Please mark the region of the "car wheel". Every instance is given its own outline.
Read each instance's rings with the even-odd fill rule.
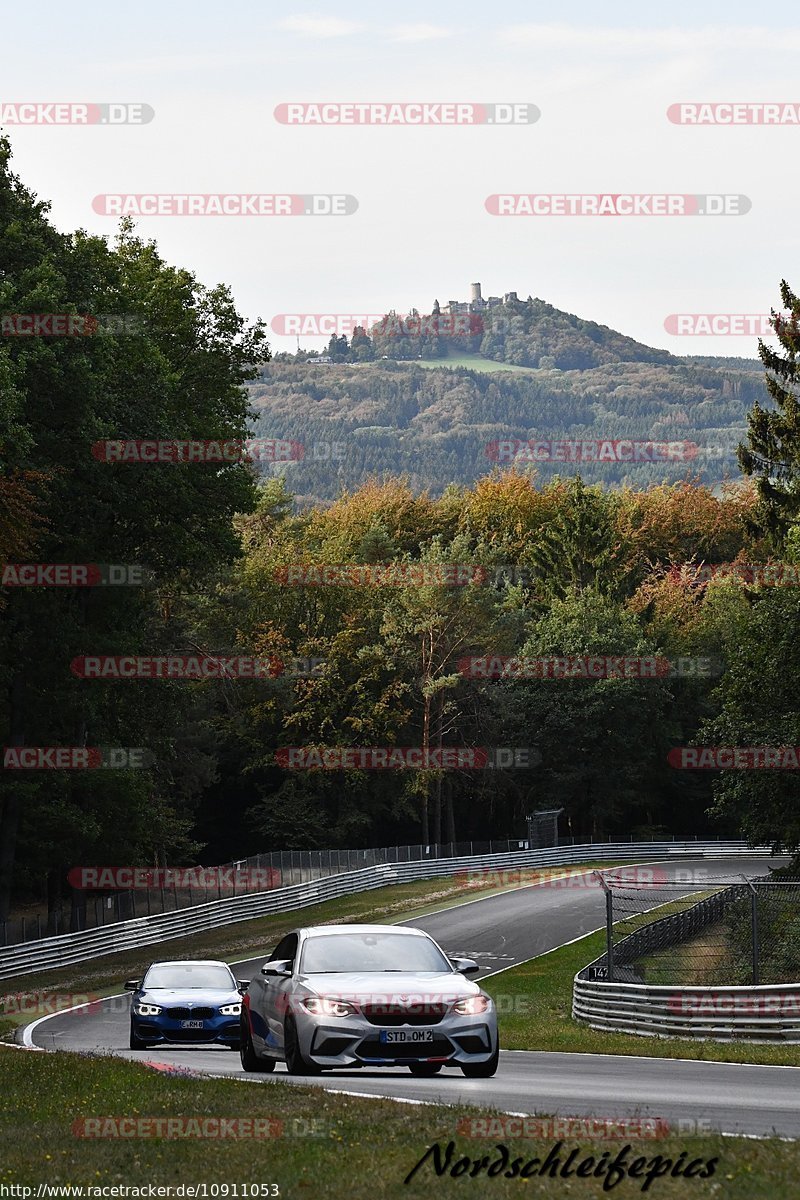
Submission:
[[[461,1065],[462,1073],[469,1078],[489,1078],[495,1075],[499,1062],[499,1046],[488,1061],[482,1063],[466,1064]]]
[[[285,1059],[288,1073],[292,1075],[316,1075],[321,1072],[321,1068],[303,1056],[300,1047],[295,1020],[289,1016],[284,1023],[284,1043]]]
[[[134,1025],[131,1021],[130,1031],[129,1046],[131,1050],[145,1050],[150,1048],[152,1043],[142,1039],[136,1034]]]
[[[443,1063],[432,1063],[421,1062],[417,1063],[409,1063],[408,1067],[411,1074],[416,1077],[428,1077],[436,1074],[442,1069]]]
[[[268,1073],[274,1072],[275,1060],[271,1058],[259,1058],[255,1051],[249,1029],[243,1024],[241,1030],[239,1052],[242,1066],[245,1072]]]

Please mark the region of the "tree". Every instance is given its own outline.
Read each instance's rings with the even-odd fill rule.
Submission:
[[[173,268],[124,221],[113,247],[104,238],[61,234],[48,222],[46,210],[11,171],[9,142],[0,140],[0,310],[7,312],[119,314],[133,319],[128,326],[103,328],[91,337],[8,337],[0,352],[0,438],[6,450],[5,497],[14,483],[44,479],[37,501],[36,554],[42,562],[137,564],[152,570],[156,587],[9,588],[0,652],[0,716],[6,745],[141,746],[154,752],[155,767],[142,770],[43,773],[14,778],[6,771],[0,783],[0,918],[8,911],[14,880],[35,870],[48,872],[54,904],[71,856],[115,854],[123,862],[192,850],[189,814],[194,795],[208,780],[202,756],[194,754],[191,770],[179,762],[196,693],[188,686],[161,682],[120,685],[82,680],[70,671],[71,660],[84,654],[153,654],[185,646],[192,633],[175,609],[175,597],[205,581],[240,552],[233,515],[254,505],[253,471],[245,462],[194,465],[106,463],[91,448],[105,439],[147,438],[243,441],[247,434],[248,403],[242,386],[268,354],[262,325],[246,326],[225,287],[204,288],[188,270]],[[16,502],[26,507],[30,533],[32,505],[17,489]],[[30,553],[29,538],[13,552]]]
[[[761,523],[776,547],[780,547],[789,525],[800,513],[800,405],[795,388],[800,372],[797,356],[800,349],[800,301],[785,280],[781,280],[781,300],[788,317],[772,312],[772,323],[784,354],[772,349],[759,340],[759,355],[766,369],[766,387],[777,408],[767,410],[756,400],[748,417],[748,443],[739,446],[738,460],[744,474],[755,477],[761,503]]]
[[[701,729],[697,740],[706,745],[744,747],[797,747],[800,743],[800,649],[796,633],[800,619],[800,599],[795,588],[768,588],[756,591],[747,623],[738,625],[727,647],[728,668],[714,695],[718,712]],[[752,844],[769,843],[777,850],[797,851],[800,846],[800,771],[788,769],[733,769],[721,771],[714,780],[714,813],[732,820]]]

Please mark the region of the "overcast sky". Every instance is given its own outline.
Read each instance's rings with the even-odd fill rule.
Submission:
[[[116,219],[95,214],[91,198],[100,193],[271,192],[352,194],[359,211],[346,217],[145,217],[136,222],[143,235],[155,237],[168,260],[188,266],[206,283],[228,282],[243,313],[270,321],[278,313],[429,311],[433,299],[466,298],[471,281],[482,281],[485,295],[517,290],[676,353],[755,355],[755,339],[671,337],[663,323],[670,313],[760,313],[779,305],[778,284],[784,276],[798,288],[798,126],[685,127],[668,121],[666,108],[680,101],[800,101],[797,73],[800,33],[787,6],[674,2],[665,9],[639,3],[570,3],[568,18],[552,6],[522,1],[384,5],[354,1],[317,5],[232,0],[225,6],[203,0],[145,0],[127,7],[85,1],[79,5],[3,6],[0,101],[138,101],[153,106],[156,118],[142,127],[6,127],[22,179],[52,205],[57,226],[112,233]],[[276,122],[274,107],[288,101],[445,101],[534,103],[543,114],[536,123],[511,127],[295,127]],[[747,194],[752,211],[737,217],[493,217],[483,207],[487,195],[500,192]],[[295,348],[289,339],[271,337],[274,349]]]

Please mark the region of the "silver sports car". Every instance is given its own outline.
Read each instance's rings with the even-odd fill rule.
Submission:
[[[250,984],[244,996],[239,1046],[245,1071],[270,1072],[282,1060],[292,1075],[311,1075],[326,1069],[407,1065],[413,1075],[435,1075],[444,1065],[458,1066],[467,1077],[492,1077],[498,1066],[498,1037],[496,1011],[492,999],[465,976],[480,969],[472,959],[449,959],[430,935],[418,929],[381,925],[345,925],[301,928],[285,936]]]

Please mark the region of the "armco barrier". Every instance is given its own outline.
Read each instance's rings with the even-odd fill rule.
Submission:
[[[706,986],[613,981],[596,977],[600,971],[607,973],[607,959],[605,954],[576,973],[573,985],[572,1016],[598,1029],[648,1036],[688,1037],[726,1041],[800,1043],[800,983],[752,986]],[[615,970],[631,963],[649,951],[694,935],[720,916],[729,903],[749,892],[748,884],[738,884],[723,889],[682,911],[649,923],[614,945],[613,957]]]
[[[575,978],[573,988],[573,1017],[586,1022],[596,1029],[644,1035],[701,1038],[724,1041],[800,1043],[800,984],[718,987],[613,983],[580,979],[580,972]]]
[[[770,855],[769,847],[749,848],[743,841],[673,841],[636,843],[601,843],[546,849],[379,865],[273,890],[214,901],[197,906],[13,946],[0,950],[0,980],[70,965],[101,956],[143,947],[264,915],[295,910],[327,900],[394,884],[477,871],[545,867],[596,861],[638,861],[676,857],[739,856]]]

